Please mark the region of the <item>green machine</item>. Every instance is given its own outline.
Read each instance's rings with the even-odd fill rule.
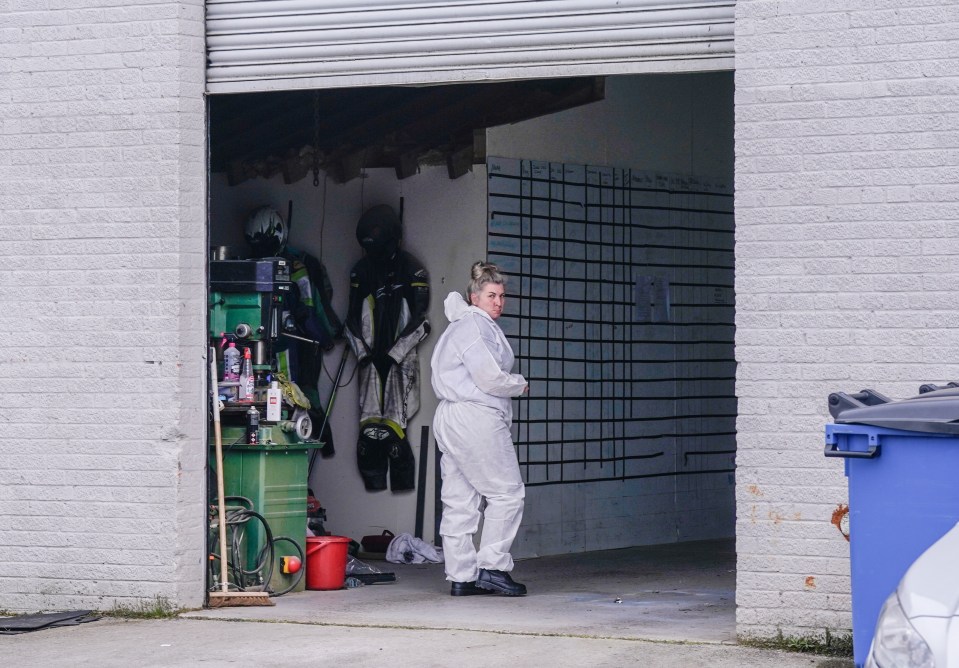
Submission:
[[[257,260],[226,260],[210,262],[209,323],[209,335],[214,346],[218,349],[223,336],[233,336],[239,345],[245,345],[251,348],[254,370],[263,375],[271,370],[273,347],[280,334],[282,311],[292,286],[290,279],[290,265],[285,258],[268,258]]]
[[[209,336],[220,357],[223,337],[235,339],[238,348],[249,348],[256,382],[252,401],[224,401],[221,413],[222,426],[224,487],[227,498],[227,524],[230,531],[231,579],[247,587],[266,588],[275,593],[303,590],[305,583],[302,573],[284,573],[284,557],[296,557],[305,563],[309,453],[323,444],[308,441],[313,429],[306,411],[282,406],[279,420],[249,420],[252,412],[260,419],[267,414],[267,376],[274,371],[274,348],[280,333],[283,310],[291,289],[289,264],[283,257],[250,260],[222,260],[210,262]],[[247,436],[252,428],[256,435],[255,443]],[[217,466],[211,451],[211,466]],[[272,546],[267,541],[268,532],[272,537]],[[222,362],[217,365],[222,378]]]
[[[319,444],[249,445],[241,442],[245,436],[245,429],[233,427],[224,430],[224,447],[223,470],[228,522],[235,543],[231,547],[243,569],[252,572],[247,576],[247,584],[257,587],[265,584],[271,592],[302,591],[305,587],[303,573],[284,573],[283,557],[296,557],[305,564],[308,485],[307,481],[309,452]],[[272,538],[272,565],[265,562],[271,557],[267,547],[267,529]],[[235,524],[241,522],[243,528],[238,531]],[[259,566],[260,572],[252,574]],[[254,511],[259,517],[247,511]]]

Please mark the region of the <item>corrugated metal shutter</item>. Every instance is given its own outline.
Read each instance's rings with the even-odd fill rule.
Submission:
[[[617,73],[695,71],[733,68],[734,1],[702,0],[274,0],[207,0],[208,91],[215,93],[319,87],[416,84]]]

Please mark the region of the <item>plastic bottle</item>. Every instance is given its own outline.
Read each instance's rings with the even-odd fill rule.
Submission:
[[[241,369],[241,355],[234,342],[230,342],[223,354],[223,358],[224,364],[223,369],[223,383],[238,383]],[[235,399],[237,395],[237,387],[226,387],[224,393],[228,399]]]
[[[244,348],[242,364],[242,369],[239,376],[238,398],[242,401],[254,401],[255,377],[252,367],[251,352],[249,348]]]
[[[267,392],[266,421],[273,422],[277,422],[281,420],[282,398],[282,394],[277,381],[273,381],[270,388]]]

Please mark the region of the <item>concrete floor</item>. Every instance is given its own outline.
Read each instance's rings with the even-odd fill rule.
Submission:
[[[530,595],[518,599],[498,596],[451,597],[441,564],[402,565],[363,558],[366,564],[397,574],[397,581],[334,591],[306,591],[277,597],[275,607],[233,607],[187,613],[185,617],[231,620],[244,620],[488,632],[644,640],[719,643],[735,643],[735,556],[733,540],[718,540],[576,554],[517,561],[513,578],[527,585]]]
[[[735,558],[732,541],[711,541],[531,559],[519,562],[513,575],[529,586],[530,595],[521,599],[492,596],[451,598],[441,565],[399,565],[366,559],[366,563],[397,574],[398,582],[333,591],[309,591],[278,597],[274,607],[235,607],[184,613],[178,619],[141,621],[112,619],[0,638],[0,664],[26,668],[60,666],[100,668],[205,666],[211,668],[304,668],[322,665],[361,667],[412,666],[419,668],[485,668],[498,665],[521,665],[533,668],[642,666],[652,668],[684,668],[697,665],[718,668],[851,668],[853,662],[735,645],[734,612]]]

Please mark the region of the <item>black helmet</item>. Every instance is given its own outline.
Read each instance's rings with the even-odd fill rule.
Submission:
[[[402,236],[401,222],[398,216],[389,205],[377,205],[364,212],[357,223],[356,234],[358,242],[370,256],[376,259],[387,259],[393,256],[397,250]]]

